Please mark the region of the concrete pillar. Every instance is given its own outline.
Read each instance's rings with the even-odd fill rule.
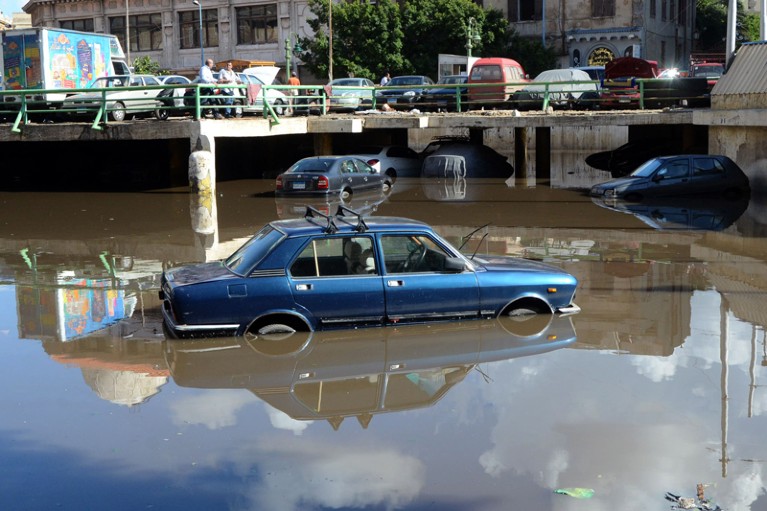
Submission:
[[[527,128],[521,127],[514,127],[514,172],[516,185],[521,186],[526,186],[527,158]]]
[[[215,137],[200,133],[193,142],[192,151],[189,157],[188,170],[189,182],[191,191],[190,198],[190,220],[193,231],[198,235],[201,248],[210,248],[218,242],[218,235],[216,197]]]
[[[536,185],[541,184],[550,185],[551,179],[551,131],[550,127],[537,127],[535,132],[536,140],[535,150],[536,170]]]
[[[314,154],[318,156],[327,155],[333,155],[333,139],[332,134],[328,133],[318,133],[314,135],[313,143],[314,141]]]
[[[192,145],[192,151],[189,157],[188,172],[191,191],[197,193],[209,193],[215,195],[216,176],[215,157],[215,139],[211,136],[200,133],[196,138]]]

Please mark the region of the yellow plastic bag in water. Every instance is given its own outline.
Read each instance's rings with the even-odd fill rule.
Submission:
[[[554,490],[554,493],[567,495],[575,498],[582,499],[588,499],[592,497],[595,493],[593,489],[585,488],[563,488]]]

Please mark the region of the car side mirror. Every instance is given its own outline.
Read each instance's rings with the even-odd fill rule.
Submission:
[[[660,174],[656,174],[652,177],[652,181],[654,182],[658,182],[664,179],[665,176]]]
[[[444,265],[444,271],[459,273],[465,270],[465,265],[464,261],[460,258],[456,257],[446,257]]]

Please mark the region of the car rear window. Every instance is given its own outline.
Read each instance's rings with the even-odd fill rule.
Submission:
[[[225,262],[226,267],[235,273],[242,276],[248,274],[283,238],[285,234],[269,225],[263,228],[229,257]]]
[[[292,173],[310,173],[312,172],[321,173],[329,171],[335,160],[329,159],[317,159],[314,158],[306,160],[302,160],[293,165],[287,172]]]

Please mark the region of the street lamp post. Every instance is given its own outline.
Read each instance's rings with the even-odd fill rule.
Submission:
[[[467,57],[470,58],[472,57],[472,51],[475,42],[481,41],[481,38],[476,27],[475,28],[476,21],[474,17],[470,17],[468,21],[467,32],[467,41],[465,46],[467,50]]]
[[[193,4],[198,5],[199,29],[199,40],[201,56],[201,67],[205,65],[205,61],[203,41],[203,33],[202,10],[202,6],[200,0],[193,0]]]
[[[294,60],[293,68],[291,66],[291,59],[294,54],[300,54],[303,50],[302,46],[297,41],[292,47],[291,45],[292,33],[285,41],[284,45],[286,62],[286,76],[289,76],[291,70],[297,71],[297,65]]]

